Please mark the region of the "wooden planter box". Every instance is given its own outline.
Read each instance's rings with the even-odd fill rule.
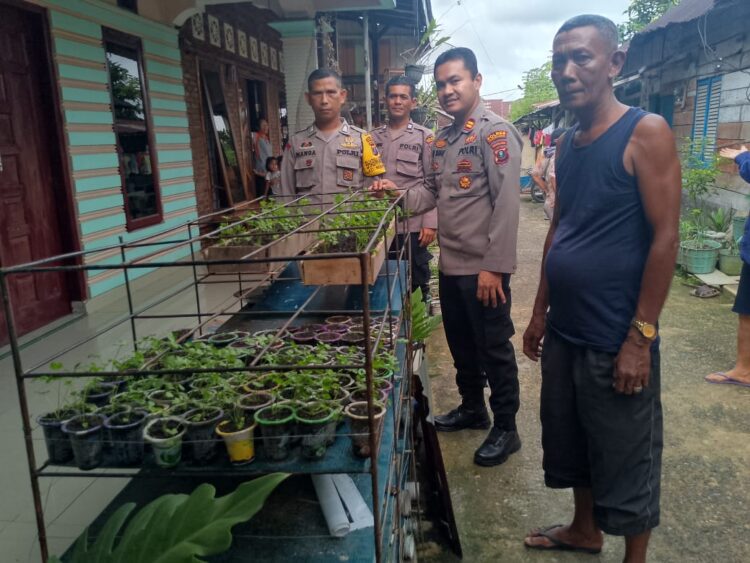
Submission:
[[[362,281],[362,274],[360,261],[359,257],[344,257],[313,260],[301,260],[300,267],[303,285],[360,285]],[[367,281],[369,285],[374,284],[386,257],[392,241],[395,235],[395,220],[387,228],[385,238],[379,242],[369,256],[369,274]],[[312,247],[310,254],[315,252],[316,247]]]
[[[208,273],[216,274],[251,273],[265,273],[279,270],[286,266],[286,261],[264,262],[242,262],[241,258],[254,251],[259,246],[233,246],[213,245],[202,250],[205,260],[236,260],[237,264],[208,264]],[[275,243],[264,251],[254,256],[248,260],[255,260],[271,258],[293,257],[310,248],[316,240],[316,232],[302,232],[293,234],[287,238]],[[314,230],[315,226],[310,226],[309,230]]]

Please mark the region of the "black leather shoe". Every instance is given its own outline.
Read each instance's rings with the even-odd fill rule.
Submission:
[[[493,427],[485,440],[475,453],[474,462],[478,465],[488,467],[498,465],[504,463],[510,455],[521,449],[521,442],[517,432],[513,431],[504,430]]]
[[[471,410],[462,405],[443,415],[438,415],[434,417],[434,421],[436,430],[446,432],[452,432],[467,429],[487,429],[490,425],[490,419],[486,410],[482,408],[475,410]]]

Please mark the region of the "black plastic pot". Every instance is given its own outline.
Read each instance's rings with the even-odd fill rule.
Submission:
[[[42,428],[48,455],[49,463],[56,464],[62,464],[67,462],[74,457],[71,443],[68,435],[63,432],[61,428],[64,422],[77,415],[77,411],[59,411],[43,415],[38,418],[38,422]]]
[[[255,419],[258,425],[262,441],[264,454],[270,461],[281,461],[289,457],[292,443],[292,436],[296,422],[293,407],[286,405],[272,405],[259,410],[255,414]]]
[[[69,436],[76,464],[79,469],[86,470],[94,469],[101,464],[104,444],[103,425],[103,419],[100,415],[92,414],[83,414],[68,420],[62,426],[62,431]]]
[[[321,403],[305,405],[299,409],[295,415],[298,422],[301,435],[301,454],[305,459],[318,460],[324,457],[328,447],[335,439],[335,430],[336,426],[334,418],[335,412],[334,407]]]
[[[238,406],[244,411],[246,419],[250,421],[254,421],[256,412],[261,409],[272,404],[275,400],[272,394],[264,391],[256,391],[244,395],[238,399]]]
[[[292,334],[291,337],[294,342],[298,344],[312,344],[315,340],[315,334],[311,331],[306,330],[302,331],[299,331]]]
[[[200,408],[189,411],[183,416],[187,424],[187,430],[184,439],[184,445],[187,446],[185,454],[198,464],[204,464],[208,462],[216,456],[218,442],[216,432],[215,434],[216,427],[223,417],[223,411],[218,408],[212,408]],[[190,419],[197,417],[201,412],[203,420],[195,421]]]
[[[138,410],[136,411],[127,411],[114,414],[104,421],[104,426],[107,431],[111,454],[114,464],[118,466],[126,466],[139,464],[143,460],[144,451],[143,428],[149,415],[146,411]]]
[[[93,404],[100,408],[110,402],[112,396],[117,390],[117,384],[111,383],[105,383],[101,382],[94,385],[85,391],[85,402]]]

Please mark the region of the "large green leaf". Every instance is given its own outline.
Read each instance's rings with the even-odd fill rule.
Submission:
[[[150,503],[136,513],[125,529],[120,540],[116,542],[117,537],[135,505],[131,503],[122,506],[110,517],[94,543],[89,545],[88,528],[77,541],[69,563],[193,563],[203,561],[202,557],[218,554],[229,548],[232,540],[231,529],[234,525],[251,519],[262,507],[269,495],[289,474],[274,473],[242,484],[233,493],[215,499],[215,488],[208,484],[199,485],[190,495],[176,494],[163,495]],[[51,557],[47,563],[60,563],[59,558]]]

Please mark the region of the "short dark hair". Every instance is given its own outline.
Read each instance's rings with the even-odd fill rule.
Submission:
[[[585,14],[583,15],[575,16],[567,20],[558,30],[556,35],[578,28],[590,26],[596,28],[600,35],[608,45],[612,51],[617,49],[619,42],[619,37],[616,25],[609,19],[599,15]]]
[[[269,170],[271,162],[278,162],[279,158],[275,156],[270,156],[266,158],[265,167],[266,170]]]
[[[462,60],[466,69],[470,71],[472,79],[476,78],[478,71],[477,60],[475,54],[471,49],[463,47],[457,47],[448,50],[440,54],[436,60],[434,66],[434,73],[439,66],[447,62],[455,60]]]
[[[316,81],[331,77],[335,79],[339,88],[342,86],[341,76],[338,72],[332,69],[328,68],[320,68],[315,70],[308,76],[307,83],[308,91],[312,89],[312,84]]]
[[[386,83],[385,88],[385,96],[387,97],[389,93],[389,87],[394,86],[404,85],[409,86],[410,91],[410,95],[413,99],[416,95],[416,87],[413,81],[404,75],[397,75],[392,78]]]

